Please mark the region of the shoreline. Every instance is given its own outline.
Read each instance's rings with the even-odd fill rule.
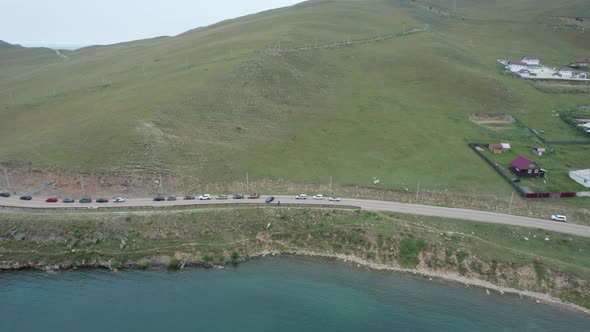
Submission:
[[[499,286],[483,280],[463,277],[457,274],[421,269],[411,269],[390,265],[372,262],[353,255],[326,253],[308,250],[288,250],[286,251],[263,251],[242,257],[234,261],[229,261],[224,264],[215,264],[193,259],[184,259],[178,269],[183,269],[187,267],[208,268],[217,268],[235,264],[244,263],[256,258],[263,258],[269,256],[288,256],[311,257],[331,259],[346,263],[351,263],[377,271],[387,271],[403,273],[427,278],[431,281],[437,279],[480,288],[488,294],[493,291],[501,295],[507,294],[516,295],[522,299],[526,297],[537,302],[578,312],[590,316],[590,309],[560,299],[547,294]],[[54,273],[62,271],[70,271],[80,269],[108,269],[113,272],[128,269],[143,269],[139,261],[132,261],[121,266],[113,268],[110,261],[79,263],[65,262],[61,264],[6,264],[6,262],[0,262],[0,273],[11,271],[15,272],[20,271],[34,270],[47,273]],[[151,267],[167,268],[165,261],[170,256],[155,256],[146,259]]]

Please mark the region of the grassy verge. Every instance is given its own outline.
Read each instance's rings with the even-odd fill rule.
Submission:
[[[177,210],[175,214],[167,210],[129,211],[122,213],[98,212],[56,212],[52,214],[14,211],[0,213],[0,265],[4,268],[26,268],[59,265],[63,267],[86,266],[108,266],[114,268],[128,266],[146,268],[153,263],[175,269],[196,262],[202,264],[223,264],[263,252],[281,252],[304,250],[335,254],[353,255],[372,262],[410,268],[421,268],[490,281],[498,285],[547,293],[590,308],[590,258],[585,254],[590,248],[590,239],[576,237],[532,229],[398,214],[385,214],[345,209],[325,209],[278,207],[244,207],[235,209]]]

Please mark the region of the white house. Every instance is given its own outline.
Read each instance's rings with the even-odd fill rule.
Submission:
[[[532,56],[525,56],[520,60],[523,62],[527,64],[528,65],[539,65],[540,63],[540,62],[539,58]]]
[[[588,78],[588,74],[585,72],[573,72],[573,77],[579,79],[586,79]]]
[[[530,71],[526,69],[522,69],[517,72],[521,77],[529,77],[531,73],[530,72]]]
[[[503,152],[507,152],[511,150],[511,145],[508,143],[501,143],[502,148]]]
[[[570,178],[575,181],[587,188],[590,188],[590,169],[586,169],[582,170],[570,171],[569,174]]]
[[[569,68],[564,68],[566,67],[559,69],[558,74],[562,76],[563,77],[571,78],[573,75],[573,70]]]
[[[527,69],[527,63],[520,61],[509,61],[507,66],[509,70],[513,72],[517,72],[524,69]]]

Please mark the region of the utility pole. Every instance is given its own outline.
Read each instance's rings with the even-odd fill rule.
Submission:
[[[8,170],[4,169],[4,173],[7,185],[8,190],[11,191],[11,187],[9,181],[8,174],[7,176],[7,171]]]
[[[246,193],[249,193],[249,175],[247,171],[246,176]]]
[[[514,197],[515,192],[513,190],[509,206],[509,214],[511,214],[512,205]]]
[[[85,195],[85,190],[83,178],[81,175],[79,178],[80,181],[83,194],[84,197]]]
[[[419,181],[417,186],[416,197],[416,203],[418,203],[419,194],[420,186],[420,181]]]
[[[333,178],[334,177],[330,176],[330,197],[332,197],[333,191]]]
[[[162,180],[161,173],[159,173],[159,180],[160,190],[160,194],[163,195],[163,189]]]

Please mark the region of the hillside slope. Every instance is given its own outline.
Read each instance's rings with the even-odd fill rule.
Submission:
[[[469,121],[470,113],[509,113],[540,124],[550,120],[554,109],[588,103],[587,95],[545,94],[524,81],[501,75],[494,60],[532,54],[555,66],[590,53],[590,34],[576,30],[555,30],[545,20],[551,15],[580,15],[585,1],[480,1],[467,1],[457,9],[463,18],[449,17],[448,1],[430,1],[434,10],[429,10],[426,1],[379,0],[370,2],[346,0],[340,1],[315,1],[227,21],[179,35],[58,53],[45,48],[0,49],[0,161],[6,165],[32,164],[38,167],[52,166],[67,170],[152,171],[188,176],[207,182],[235,181],[249,171],[251,177],[310,183],[325,181],[331,175],[341,184],[368,185],[375,176],[385,188],[414,188],[419,181],[425,188],[445,188],[462,191],[508,192],[507,186],[466,147],[466,141],[501,139],[497,132],[482,129]],[[574,154],[572,167],[588,167],[589,156]],[[523,139],[530,139],[523,129],[510,134]]]

